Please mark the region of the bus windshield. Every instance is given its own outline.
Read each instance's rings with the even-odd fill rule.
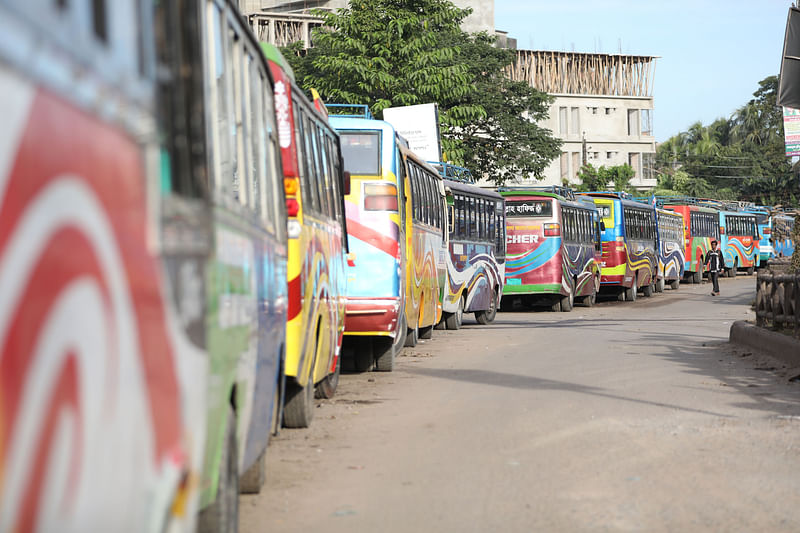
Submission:
[[[380,131],[372,131],[366,132],[360,131],[358,132],[340,132],[341,146],[342,155],[344,160],[344,169],[354,175],[380,175]]]
[[[506,213],[507,217],[549,217],[553,215],[552,204],[552,200],[548,199],[546,200],[530,200],[506,201]]]

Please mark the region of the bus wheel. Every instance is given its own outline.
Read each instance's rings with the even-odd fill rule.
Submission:
[[[702,270],[700,270],[693,273],[692,272],[691,282],[694,284],[701,284],[702,282],[702,276],[703,278]]]
[[[413,329],[409,328],[404,345],[406,347],[412,347],[412,348],[416,346],[419,339],[419,331],[418,324],[414,324]]]
[[[394,370],[395,355],[396,351],[394,342],[385,342],[385,339],[375,339],[372,345],[373,347],[372,353],[374,354],[375,370],[382,372],[390,372]]]
[[[593,307],[593,306],[596,302],[597,293],[594,291],[589,295],[585,296],[582,298],[581,305],[585,307]]]
[[[419,339],[431,339],[432,337],[433,325],[429,326],[423,327],[419,329]]]
[[[457,330],[461,327],[463,319],[464,302],[463,298],[459,298],[458,307],[455,313],[453,313],[446,317],[445,322],[448,330]]]
[[[631,302],[636,301],[638,289],[637,284],[637,279],[635,274],[631,288],[625,289],[625,300]]]
[[[560,301],[560,310],[563,312],[569,312],[573,310],[574,304],[574,293],[570,292],[570,294],[562,297]]]
[[[680,280],[673,280],[670,282],[670,286],[672,290],[678,290],[680,286]]]
[[[443,317],[442,318],[434,327],[434,329],[439,330],[445,330],[446,328],[446,321],[445,323],[446,317],[450,314],[448,313],[443,313]]]
[[[659,278],[657,282],[656,281],[655,291],[660,293],[664,291],[665,289],[666,283],[664,278],[662,277],[663,278]]]
[[[219,464],[218,485],[216,499],[209,506],[202,510],[199,516],[198,532],[203,533],[226,531],[236,531],[238,522],[239,485],[237,444],[236,433],[236,414],[232,407],[229,407],[228,418]]]
[[[309,426],[313,418],[313,408],[314,392],[313,373],[314,365],[312,365],[306,386],[301,386],[297,383],[293,383],[287,387],[283,418],[285,427],[290,428],[305,428]]]
[[[746,273],[748,276],[752,276],[754,274],[755,268],[754,266],[750,266],[749,268],[748,266]]]
[[[646,297],[650,297],[653,295],[654,291],[654,284],[650,284],[642,287],[642,291],[644,296]]]
[[[561,302],[561,298],[559,298],[552,304],[551,309],[551,311],[556,312],[560,312],[562,308],[561,307],[562,303]]]
[[[316,387],[316,396],[319,398],[329,399],[333,397],[337,388],[341,370],[341,356],[338,356],[337,359],[335,369],[333,373],[329,373]]]
[[[489,324],[495,319],[497,311],[496,298],[496,293],[493,291],[491,295],[489,310],[479,311],[475,312],[475,317],[478,323],[485,325]]]

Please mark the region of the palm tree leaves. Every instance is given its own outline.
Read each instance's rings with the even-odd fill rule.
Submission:
[[[798,177],[791,169],[784,150],[781,109],[775,105],[778,79],[775,75],[761,81],[753,99],[739,109],[728,119],[718,119],[708,126],[696,121],[686,131],[675,135],[659,146],[656,161],[659,172],[659,188],[693,196],[712,196],[722,199],[744,199],[767,205],[786,203],[797,205]]]

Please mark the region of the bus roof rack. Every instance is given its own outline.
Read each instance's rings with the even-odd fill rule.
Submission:
[[[332,116],[351,118],[360,118],[372,120],[374,118],[369,109],[369,106],[364,104],[330,104],[325,104]],[[339,110],[352,110],[355,111],[351,113],[339,112]]]
[[[426,161],[438,171],[441,177],[455,181],[474,185],[475,181],[473,174],[469,169],[451,164],[451,163],[435,161]]]
[[[544,192],[559,195],[566,199],[572,200],[576,199],[573,189],[567,187],[555,185],[548,186],[503,186],[497,188],[498,192],[525,191],[531,191]]]
[[[614,196],[622,199],[631,200],[635,199],[631,194],[623,191],[609,191],[591,191],[581,192],[578,194],[589,195],[601,195]]]

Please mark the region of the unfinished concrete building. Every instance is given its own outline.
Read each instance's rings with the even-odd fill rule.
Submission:
[[[311,43],[310,30],[321,24],[317,18],[310,15],[310,10],[316,8],[331,10],[347,7],[348,0],[239,0],[239,6],[242,13],[249,16],[253,24],[254,30],[259,38],[280,46],[284,46],[292,42],[303,41],[308,47]],[[454,0],[454,4],[462,8],[471,7],[474,12],[462,23],[462,29],[470,33],[485,31],[498,36],[498,45],[512,48],[516,45],[513,39],[509,40],[505,32],[495,32],[494,23],[494,0]]]
[[[517,60],[508,73],[513,80],[527,82],[532,86],[556,97],[550,108],[549,118],[540,124],[564,142],[560,158],[552,162],[545,174],[545,179],[537,184],[552,185],[577,182],[576,176],[582,164],[589,163],[595,166],[614,166],[629,163],[636,173],[631,185],[641,189],[655,187],[656,181],[651,170],[656,147],[653,131],[653,100],[652,91],[656,57],[644,56],[548,51],[517,50]],[[528,182],[528,177],[521,177],[520,182]]]

